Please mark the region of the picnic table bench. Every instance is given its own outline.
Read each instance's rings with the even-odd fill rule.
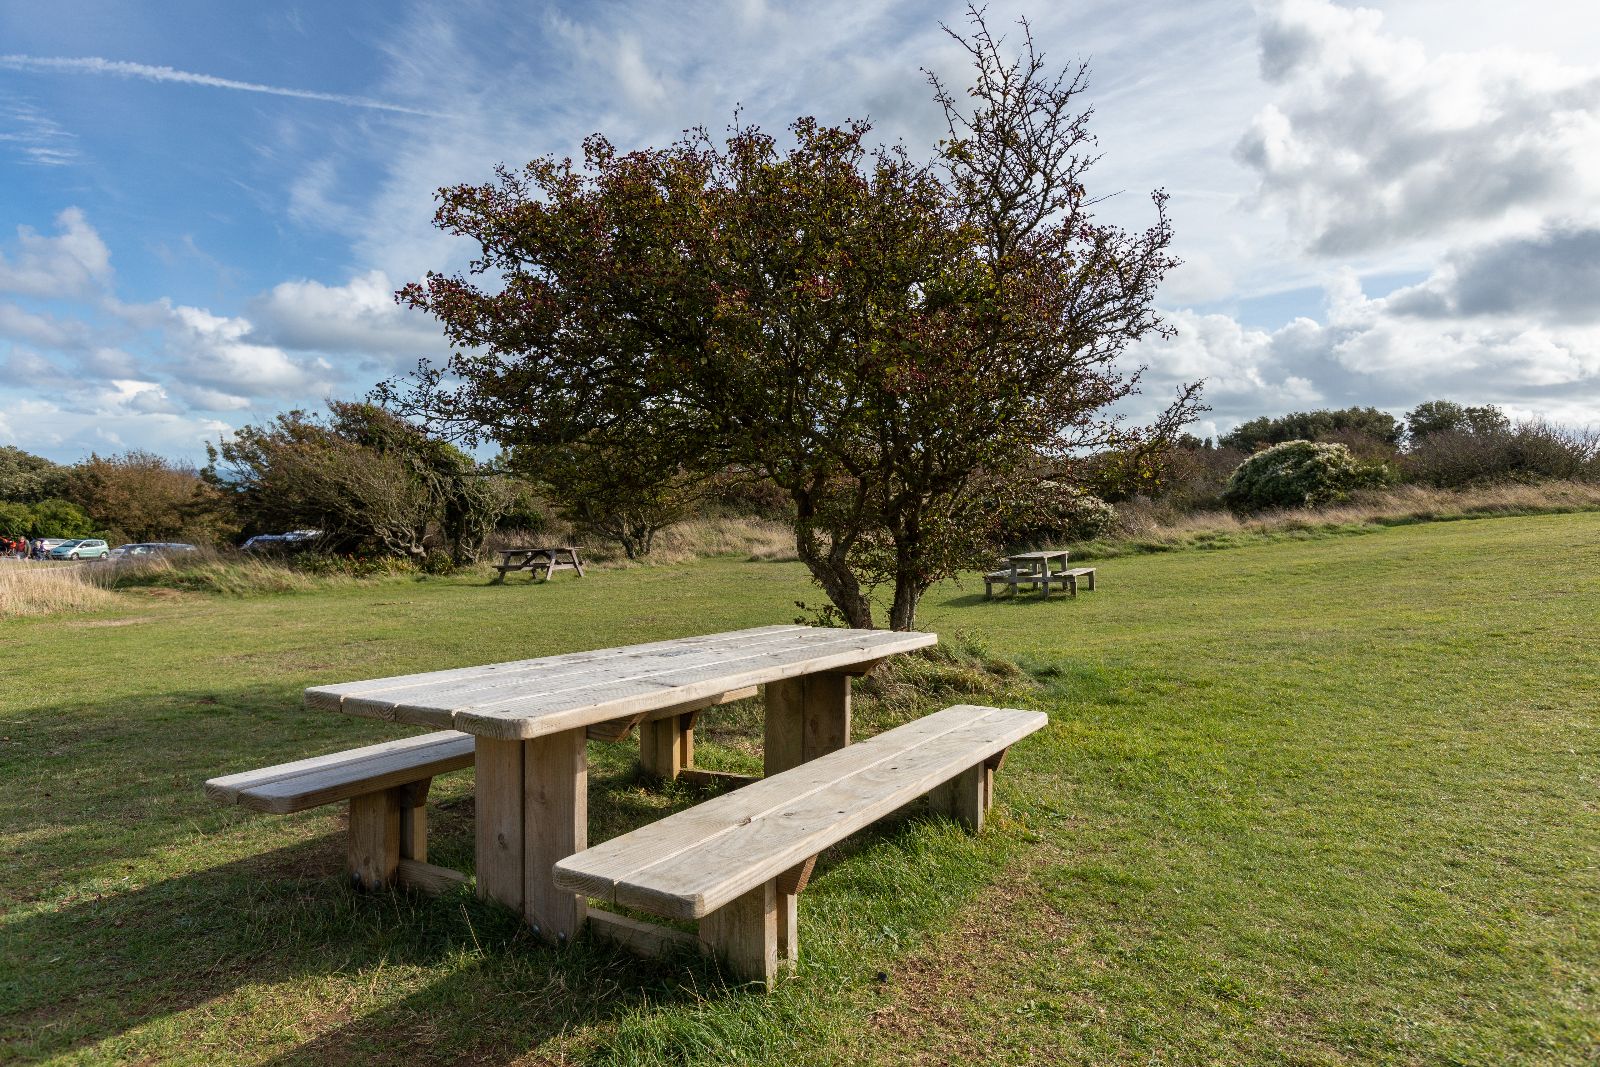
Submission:
[[[348,800],[348,871],[354,885],[370,889],[394,881],[432,889],[465,876],[427,864],[425,803],[433,777],[474,765],[473,737],[456,731],[440,731],[216,778],[205,783],[205,795],[221,804],[233,803],[265,813],[287,814]]]
[[[501,561],[494,566],[498,573],[495,581],[503,583],[508,572],[522,570],[530,571],[530,581],[535,578],[540,567],[544,568],[544,578],[548,581],[556,570],[570,569],[576,571],[579,577],[584,576],[584,569],[577,550],[573,545],[544,547],[518,548],[497,550]]]
[[[792,966],[798,959],[797,897],[807,884],[818,853],[923,795],[940,811],[976,832],[992,802],[994,774],[1010,745],[1047,725],[1043,712],[956,705],[833,752],[645,826],[555,863],[556,887],[668,918],[699,921],[699,944],[716,955],[739,977],[771,986],[781,966]],[[687,934],[602,911],[589,912],[593,928],[648,954],[696,942]]]

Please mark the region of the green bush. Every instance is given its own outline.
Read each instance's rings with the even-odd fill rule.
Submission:
[[[1382,465],[1360,463],[1345,445],[1298,440],[1275,445],[1254,454],[1236,468],[1222,494],[1224,502],[1235,510],[1247,511],[1271,508],[1314,506],[1344,500],[1353,490],[1383,485],[1388,474]]]

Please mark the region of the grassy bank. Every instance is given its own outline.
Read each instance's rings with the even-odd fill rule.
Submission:
[[[1600,740],[1600,515],[1576,514],[1388,528],[1370,536],[1127,557],[1101,565],[1100,590],[1073,600],[984,602],[972,583],[936,588],[921,620],[927,629],[968,634],[966,658],[930,669],[927,693],[883,692],[862,708],[865,732],[946,703],[987,647],[1026,668],[1005,700],[1051,712],[1051,728],[1012,752],[991,828],[975,839],[920,815],[893,821],[825,856],[802,904],[803,966],[769,998],[724,989],[703,963],[647,964],[587,943],[559,952],[532,944],[514,921],[470,897],[352,896],[342,883],[341,815],[324,811],[277,819],[209,806],[198,788],[207,776],[403,734],[395,726],[301,709],[304,686],[785,621],[810,590],[800,566],[719,560],[486,587],[481,577],[381,579],[236,599],[129,590],[111,611],[0,623],[8,683],[0,694],[0,1059],[76,1062],[625,1064],[1262,1063],[1592,1063],[1600,1037],[1600,810],[1593,791]],[[694,802],[692,791],[649,789],[634,779],[627,747],[591,745],[592,841]],[[737,770],[759,766],[759,710],[745,705],[705,718],[702,763]],[[436,784],[435,859],[470,869],[471,774]]]
[[[1246,545],[1366,534],[1394,526],[1468,519],[1560,514],[1600,511],[1600,482],[1547,482],[1527,485],[1509,484],[1457,490],[1410,485],[1358,493],[1347,503],[1310,508],[1287,509],[1242,516],[1225,511],[1173,512],[1157,504],[1120,504],[1117,530],[1106,538],[1074,546],[1074,556],[1084,559],[1107,559],[1126,555],[1192,549],[1222,549]]]

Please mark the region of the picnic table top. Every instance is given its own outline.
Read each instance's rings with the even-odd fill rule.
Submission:
[[[1060,549],[1056,550],[1045,550],[1014,554],[1007,557],[1010,561],[1043,561],[1058,558],[1067,558],[1069,554],[1068,549]]]
[[[738,631],[479,666],[307,688],[303,699],[309,707],[436,728],[450,728],[489,738],[524,740],[692,702],[744,687],[825,671],[850,669],[896,654],[936,644],[936,634],[779,625]]]
[[[573,546],[558,545],[556,546],[525,547],[495,550],[502,556],[507,557],[518,555],[531,554],[535,555],[561,552],[570,553],[575,553],[577,549]]]

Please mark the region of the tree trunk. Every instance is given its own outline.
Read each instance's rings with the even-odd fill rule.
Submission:
[[[921,598],[928,585],[907,574],[899,574],[896,578],[895,594],[890,612],[890,629],[897,631],[909,631],[914,629],[916,624],[916,612]]]
[[[831,545],[826,553],[821,551],[814,534],[806,523],[798,523],[796,529],[796,543],[797,553],[830,600],[841,612],[848,626],[859,629],[875,629],[871,602],[862,590],[858,579],[845,560],[845,551],[837,545]]]

